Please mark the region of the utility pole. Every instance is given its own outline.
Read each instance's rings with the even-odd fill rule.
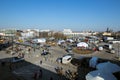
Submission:
[[[11,29],[11,33],[12,43],[12,49],[13,51],[13,47],[14,41],[13,41],[15,38],[15,29]]]
[[[119,51],[120,53],[119,49],[120,45],[118,42],[118,58],[120,61],[120,54]]]

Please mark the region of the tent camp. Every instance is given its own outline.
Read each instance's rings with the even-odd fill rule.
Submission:
[[[114,73],[120,71],[120,66],[119,66],[116,64],[109,62],[105,62],[103,63],[99,63],[96,67],[97,69],[102,70],[107,72]]]
[[[86,80],[117,80],[115,76],[111,73],[107,73],[103,71],[99,70],[97,70],[89,72],[86,76]]]
[[[88,46],[88,44],[84,42],[81,42],[77,44],[77,47],[83,47],[87,48]]]

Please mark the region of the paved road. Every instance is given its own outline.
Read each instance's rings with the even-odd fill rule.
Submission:
[[[63,56],[64,55],[68,53],[63,49],[58,46],[55,47],[51,47],[49,51],[50,51],[51,55],[48,55],[44,57],[45,56],[41,56],[42,50],[39,49],[35,50],[35,53],[33,49],[29,55],[29,53],[25,54],[25,61],[30,63],[31,64],[27,65],[14,69],[13,73],[14,73],[20,76],[24,76],[27,80],[33,80],[33,78],[32,78],[34,73],[40,69],[44,70],[43,71],[43,80],[47,80],[51,77],[49,76],[54,76],[54,78],[60,77],[54,73],[56,73],[55,68],[56,67],[58,66],[63,68],[63,72],[64,72],[69,69],[70,69],[70,70],[75,72],[77,69],[77,67],[71,64],[65,65],[60,64],[56,63],[56,59],[59,57]],[[95,56],[102,58],[108,59],[112,59],[114,58],[116,54],[112,54],[108,53],[105,50],[101,51],[97,51],[91,54],[86,55],[80,54],[72,53],[75,54],[75,57],[84,56],[90,57]],[[0,51],[0,59],[8,58],[10,57],[14,57],[10,54],[6,54],[6,52],[4,51]],[[41,59],[43,63],[41,64],[40,65],[40,61]],[[13,56],[15,56],[19,55],[17,54],[15,55]],[[46,75],[49,77],[44,76]],[[25,49],[24,49],[25,51],[27,50]],[[117,47],[116,45],[115,48]]]
[[[36,49],[34,53],[33,49],[30,54],[28,52],[25,56],[25,61],[30,63],[32,64],[28,65],[27,66],[24,64],[22,65],[25,65],[25,66],[20,67],[15,69],[14,69],[13,73],[14,73],[20,76],[24,76],[27,80],[33,80],[33,78],[32,78],[35,72],[39,70],[40,69],[44,70],[43,71],[43,74],[46,75],[50,75],[47,77],[45,76],[44,75],[42,79],[45,80],[49,80],[47,79],[51,76],[54,76],[54,78],[60,77],[56,74],[55,68],[58,67],[58,66],[63,68],[63,72],[64,72],[69,69],[70,69],[70,70],[75,72],[77,68],[78,67],[73,66],[75,65],[70,64],[66,65],[58,64],[56,61],[56,60],[58,57],[62,57],[64,55],[68,53],[63,49],[61,49],[61,48],[57,46],[58,47],[51,47],[49,51],[50,51],[51,55],[48,55],[44,57],[45,56],[41,56],[42,50]],[[2,51],[1,55],[4,55],[0,57],[2,58],[13,57],[13,56],[9,54],[5,54],[5,51]],[[40,65],[40,60],[42,60],[42,65]],[[18,56],[16,55],[18,54],[14,55],[14,56]]]

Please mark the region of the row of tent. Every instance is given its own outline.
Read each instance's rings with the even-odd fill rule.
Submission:
[[[46,41],[46,39],[44,38],[41,38],[37,39],[33,39],[32,42],[35,43],[45,43]],[[77,47],[82,47],[87,48],[88,46],[89,45],[85,42],[79,42],[81,43],[77,43]],[[59,45],[66,42],[64,41],[66,40],[59,40],[57,44]],[[73,40],[71,39],[67,39],[67,41],[73,42]]]
[[[85,42],[79,42],[78,44],[77,42],[77,47],[81,47],[88,48],[88,44]],[[57,44],[59,45],[66,42],[64,41],[66,40],[59,40]],[[71,39],[68,41],[73,41]]]

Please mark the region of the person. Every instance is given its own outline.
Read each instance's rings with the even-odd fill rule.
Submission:
[[[5,66],[5,62],[1,62],[1,65],[4,66]]]
[[[42,64],[42,60],[40,60],[40,64]]]
[[[31,49],[29,46],[28,51],[30,54]]]
[[[24,53],[21,52],[20,56],[21,58],[24,57]]]
[[[41,68],[39,71],[39,78],[43,78],[42,77],[43,74]]]
[[[10,63],[9,68],[11,72],[12,70],[12,63]]]
[[[35,72],[34,75],[33,79],[34,77],[34,80],[37,80],[37,72]]]
[[[51,78],[50,76],[50,80],[53,80],[52,76]]]
[[[34,47],[34,51],[35,53],[35,49]]]

